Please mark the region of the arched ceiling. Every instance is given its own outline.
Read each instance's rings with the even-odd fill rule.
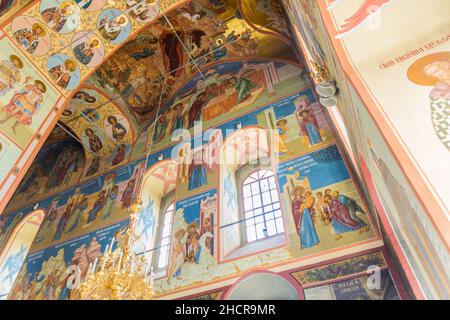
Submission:
[[[133,135],[126,144],[134,145],[140,135],[147,135],[146,129],[155,121],[158,110],[190,79],[199,75],[204,77],[203,72],[207,67],[220,62],[253,58],[271,58],[297,62],[296,56],[289,40],[287,25],[281,5],[275,0],[193,0],[160,17],[135,35],[101,65],[96,70],[84,84],[86,88],[78,90],[67,107],[65,113],[60,120],[88,149],[86,153],[88,160],[98,154],[104,163],[110,164],[121,144],[105,132],[105,123],[107,115],[120,113]],[[97,134],[103,141],[105,145],[100,152],[91,152],[85,131],[88,126],[98,130]],[[95,119],[85,112],[94,108],[102,119]],[[97,102],[90,102],[86,97],[87,92],[97,96]],[[127,156],[130,151],[127,147]]]
[[[158,106],[162,105],[185,81],[199,73],[204,66],[224,60],[256,57],[277,58],[295,61],[295,56],[285,36],[287,34],[286,23],[276,2],[264,0],[193,0],[162,17],[137,34],[99,67],[95,73],[86,82],[101,88],[113,99],[129,110],[136,122],[141,123],[154,119]]]

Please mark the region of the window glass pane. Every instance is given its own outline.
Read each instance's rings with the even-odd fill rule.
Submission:
[[[275,216],[276,217],[281,217],[281,211],[279,210],[277,210],[274,212]]]
[[[266,214],[265,215],[266,222],[268,220],[274,219],[274,215],[273,212],[270,212]]]
[[[272,199],[273,203],[274,202],[278,201],[278,191],[275,189],[271,191]]]
[[[271,189],[275,189],[276,187],[275,179],[273,176],[268,179],[269,183]]]
[[[255,222],[258,223],[262,223],[264,222],[264,218],[263,215],[262,215],[255,217]]]
[[[284,228],[282,218],[278,218],[275,220],[276,224],[278,233],[280,233],[284,232]]]
[[[258,194],[256,195],[255,195],[252,197],[253,201],[253,206],[254,208],[258,208],[261,207],[261,202],[260,195]]]
[[[170,224],[171,220],[172,212],[168,212],[166,211],[164,219],[164,224]]]
[[[244,200],[244,209],[245,211],[249,211],[249,210],[253,209],[252,200],[252,198],[247,198],[245,199]]]
[[[268,236],[272,236],[276,234],[277,234],[277,230],[276,229],[274,220],[271,220],[266,222],[267,232],[268,230]]]
[[[255,241],[256,239],[256,235],[254,226],[250,226],[252,227],[247,227],[247,241],[250,242]]]
[[[256,237],[257,239],[261,239],[265,237],[264,232],[264,223],[259,223],[261,224],[256,224]]]
[[[172,203],[167,207],[166,211],[173,211],[174,209],[174,203]]]
[[[269,205],[264,207],[264,212],[266,213],[272,211],[273,209],[272,205]]]
[[[262,214],[263,213],[262,208],[257,208],[259,209],[254,210],[254,215],[257,216]]]
[[[161,242],[161,246],[167,246],[169,244],[170,240],[170,238],[168,237],[164,237],[166,238],[162,238]]]
[[[254,216],[254,211],[252,210],[245,212],[245,217],[246,219],[250,218]]]
[[[251,192],[250,185],[245,185],[243,188],[243,194],[244,198],[250,197],[251,196]]]
[[[255,220],[254,218],[250,218],[246,220],[247,227],[248,226],[253,226],[255,224]]]
[[[269,189],[269,183],[267,179],[263,179],[265,180],[262,180],[260,184],[261,184],[261,190],[262,192],[270,190]]]
[[[254,195],[256,195],[260,193],[259,184],[258,182],[255,182],[251,184],[251,188],[253,196]]]
[[[158,268],[163,268],[167,266],[167,265],[168,247],[164,247],[160,249],[160,252],[158,262]]]
[[[274,209],[279,209],[280,207],[280,203],[279,202],[275,202],[273,205],[273,209],[276,210]]]
[[[162,236],[163,237],[168,237],[170,234],[171,230],[170,225],[165,225],[163,229]]]
[[[263,193],[262,194],[263,204],[266,205],[271,203],[271,201],[270,192],[265,192]]]

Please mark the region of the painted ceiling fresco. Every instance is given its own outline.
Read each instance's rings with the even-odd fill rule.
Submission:
[[[285,59],[295,61],[295,56],[288,42],[283,35],[287,33],[284,20],[279,17],[279,8],[270,1],[255,1],[258,5],[243,5],[242,1],[195,1],[186,4],[159,19],[139,33],[104,63],[93,75],[88,82],[104,89],[110,96],[118,98],[118,102],[127,107],[139,122],[154,117],[159,105],[163,105],[184,82],[199,73],[203,75],[201,70],[206,66],[228,59],[241,59],[247,57],[268,57]],[[276,25],[275,29],[270,28]]]

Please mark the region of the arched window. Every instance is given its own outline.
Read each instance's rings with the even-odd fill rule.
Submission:
[[[280,200],[274,173],[269,170],[261,169],[249,175],[243,182],[242,187],[243,207],[245,223],[246,239],[247,243],[284,233],[284,228],[282,215],[280,205]]]
[[[156,261],[156,270],[162,270],[167,268],[169,260],[169,255],[171,242],[172,226],[172,220],[174,212],[175,207],[173,201],[163,201],[163,206],[162,206],[160,222],[158,235],[158,239]]]
[[[36,210],[30,213],[15,226],[9,226],[13,229],[8,238],[4,246],[0,251],[0,300],[6,299],[21,269],[30,248],[44,218],[45,212],[42,210]],[[8,232],[6,234],[8,237]]]

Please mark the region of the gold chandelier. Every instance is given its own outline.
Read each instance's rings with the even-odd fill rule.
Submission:
[[[83,300],[149,300],[154,297],[153,286],[153,267],[148,274],[148,267],[150,263],[147,259],[145,253],[140,258],[134,251],[134,245],[139,238],[135,230],[136,226],[137,217],[141,209],[142,200],[136,199],[132,205],[129,225],[125,235],[124,246],[113,251],[112,250],[115,239],[113,238],[110,244],[106,248],[104,254],[90,265],[88,274],[81,284],[79,292],[79,298]]]

